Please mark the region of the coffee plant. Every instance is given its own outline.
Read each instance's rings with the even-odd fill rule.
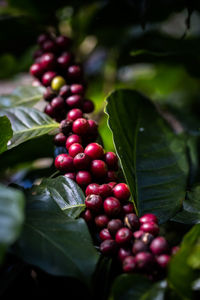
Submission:
[[[0,8],[2,27],[5,31],[0,38],[3,43],[0,59],[0,76],[4,79],[22,72],[29,78],[29,84],[17,86],[9,93],[2,92],[0,99],[0,293],[3,300],[15,296],[26,299],[30,297],[71,297],[75,299],[159,299],[200,299],[200,195],[199,148],[200,142],[199,63],[200,40],[197,28],[200,23],[200,6],[194,1],[127,1],[117,3],[113,1],[83,1],[59,1],[54,2],[18,1],[10,1]],[[16,35],[10,37],[10,29],[16,26]]]

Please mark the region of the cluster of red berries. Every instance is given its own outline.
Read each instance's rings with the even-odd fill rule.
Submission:
[[[124,183],[118,183],[118,158],[114,152],[105,152],[102,146],[96,142],[98,135],[98,124],[83,114],[93,112],[94,106],[91,100],[84,99],[85,88],[83,82],[81,82],[83,73],[79,65],[73,63],[75,58],[68,50],[71,40],[63,35],[53,39],[50,35],[44,34],[39,37],[38,41],[40,48],[35,54],[35,62],[31,67],[30,71],[46,88],[44,95],[44,99],[49,102],[45,108],[45,112],[60,122],[60,132],[54,136],[54,145],[64,147],[65,152],[56,156],[55,161],[55,167],[65,176],[75,181],[84,190],[86,197],[85,202],[86,208],[81,216],[85,219],[90,229],[94,229],[98,236],[100,250],[103,255],[111,256],[119,261],[124,272],[141,272],[148,275],[149,271],[156,273],[162,272],[165,270],[170,259],[170,255],[176,252],[178,247],[170,248],[165,238],[159,235],[159,230],[158,221],[156,216],[152,214],[146,214],[139,218],[135,213],[133,204],[129,201],[130,195],[129,187]]]
[[[75,62],[74,54],[69,50],[71,45],[71,39],[63,35],[56,37],[50,34],[41,34],[38,38],[39,49],[34,54],[34,63],[30,68],[30,73],[36,78],[33,85],[42,85],[46,87],[43,97],[48,103],[45,108],[45,112],[54,119],[59,122],[66,118],[66,113],[72,109],[76,109],[68,116],[73,119],[74,115],[81,117],[83,113],[90,113],[95,109],[92,101],[84,98],[86,86],[84,81],[82,68],[80,64]]]

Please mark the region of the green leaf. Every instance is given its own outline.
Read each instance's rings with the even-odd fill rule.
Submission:
[[[44,92],[44,88],[42,87],[24,86],[20,86],[22,87],[18,87],[10,94],[5,94],[0,96],[0,108],[9,108],[18,106],[31,107],[35,105],[38,101],[42,99],[42,96]]]
[[[59,123],[56,122],[44,113],[33,108],[19,107],[21,106],[13,108],[5,109],[0,111],[0,115],[6,115],[11,123],[13,132],[13,136],[8,145],[8,149],[11,149],[22,143],[26,141],[46,134],[51,132],[59,127]]]
[[[6,187],[0,184],[0,261],[1,263],[6,247],[8,246],[15,242],[19,235],[21,230],[24,219],[24,196],[22,192],[14,189]]]
[[[82,211],[85,206],[85,197],[80,187],[72,180],[63,176],[59,176],[53,179],[44,179],[40,185],[35,187],[32,189],[32,193],[38,195],[44,195],[44,194],[54,200],[67,216],[74,218],[78,217]]]
[[[194,270],[190,267],[191,261],[191,254],[193,250],[197,243],[199,243],[200,229],[200,224],[197,224],[186,234],[181,245],[180,249],[174,257],[172,257],[169,265],[168,280],[169,283],[175,290],[183,299],[193,299],[192,296],[192,284],[195,279],[195,274]]]
[[[164,300],[164,296],[167,285],[166,281],[165,280],[155,283],[152,282],[146,278],[140,275],[133,274],[131,275],[123,274],[116,278],[113,284],[111,292],[111,296],[110,299],[117,300],[124,300],[122,299],[130,300],[134,299],[135,300],[150,300],[154,299],[159,300]]]
[[[58,206],[47,194],[43,195],[33,195],[29,200],[26,221],[20,238],[14,246],[13,251],[22,259],[28,263],[36,266],[53,275],[74,277],[84,282],[89,285],[99,257],[97,252],[94,247],[86,224],[83,219],[73,219],[65,215]]]
[[[12,138],[13,134],[10,121],[9,120],[6,116],[2,116],[4,117],[0,117],[0,153],[1,153],[7,150],[7,145],[8,141]]]
[[[188,169],[188,165],[185,153],[185,140],[180,136],[175,135],[159,114],[153,104],[146,98],[137,92],[130,90],[119,90],[114,92],[108,97],[106,111],[109,117],[108,123],[112,132],[117,154],[119,156],[125,177],[132,193],[135,205],[139,215],[149,212],[156,214],[160,222],[164,222],[173,216],[181,207],[185,194]]]

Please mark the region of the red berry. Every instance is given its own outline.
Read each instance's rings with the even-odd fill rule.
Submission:
[[[76,177],[76,174],[73,172],[69,172],[65,174],[64,175],[64,176],[70,179],[75,181]]]
[[[81,110],[77,108],[73,108],[75,109],[70,110],[67,115],[67,119],[74,121],[79,118],[82,118],[83,114]]]
[[[59,92],[59,96],[63,97],[64,98],[68,97],[70,94],[70,86],[68,85],[64,85],[60,88]]]
[[[113,192],[114,196],[120,200],[128,200],[128,199],[130,196],[130,191],[128,186],[124,183],[121,183],[117,184],[115,187],[114,185]]]
[[[40,63],[43,69],[45,70],[49,70],[53,68],[54,68],[55,64],[55,57],[53,53],[46,53],[42,55],[41,58]]]
[[[68,67],[72,60],[72,56],[71,53],[66,53],[62,55],[57,58],[57,62],[58,66],[62,69],[66,69]]]
[[[51,82],[56,75],[57,75],[56,72],[50,71],[46,72],[45,72],[42,77],[42,82],[44,86],[50,86],[51,84]]]
[[[107,171],[107,167],[104,161],[100,160],[94,160],[91,163],[91,165],[90,169],[92,174],[97,178],[99,178],[106,177]]]
[[[106,227],[109,221],[109,220],[108,216],[107,216],[103,214],[101,215],[99,215],[95,217],[95,223],[98,228],[102,228]]]
[[[83,95],[84,93],[84,86],[81,84],[73,84],[70,86],[70,90],[72,94],[76,94]]]
[[[64,134],[63,133],[59,133],[55,135],[54,138],[54,144],[57,146],[64,146],[66,142],[66,138]]]
[[[43,95],[43,97],[46,101],[50,101],[54,98],[56,97],[56,93],[50,88],[52,87],[47,87]]]
[[[72,123],[74,123],[70,120],[65,119],[61,121],[60,124],[60,131],[66,136],[68,136],[69,132],[70,133],[72,129]]]
[[[127,214],[124,219],[124,223],[126,227],[127,226],[130,229],[135,231],[136,230],[138,229],[140,225],[139,220],[139,218],[135,215],[137,214],[131,213],[129,214]]]
[[[166,268],[170,260],[170,256],[166,254],[161,254],[163,255],[160,255],[156,257],[156,261],[161,268]]]
[[[117,155],[113,152],[107,152],[104,157],[104,159],[107,165],[110,170],[117,170],[118,168],[118,159]]]
[[[108,170],[107,176],[107,180],[106,178],[107,182],[112,182],[117,181],[118,177],[116,172],[111,170]]]
[[[84,113],[92,113],[94,110],[94,103],[90,100],[84,100],[82,104],[82,109]]]
[[[57,96],[59,97],[54,98],[51,102],[51,106],[55,109],[53,110],[60,110],[64,109],[65,105],[65,103],[63,99],[64,98]]]
[[[68,150],[69,151],[69,155],[73,157],[74,157],[79,153],[83,152],[84,150],[81,144],[77,143],[75,143],[71,145]]]
[[[70,135],[67,139],[66,144],[66,148],[69,149],[69,148],[72,144],[77,143],[81,144],[82,141],[80,136],[76,135],[77,134],[74,134]]]
[[[90,209],[95,212],[99,212],[101,210],[103,203],[102,198],[98,195],[90,194],[92,195],[87,196],[85,200],[85,204],[88,209]]]
[[[137,232],[136,230],[133,234],[134,238],[136,239],[140,239],[144,233],[143,231],[139,230]]]
[[[100,245],[100,251],[105,255],[111,255],[115,254],[116,250],[117,250],[117,246],[115,241],[111,239],[107,240],[104,240]]]
[[[148,245],[153,241],[154,237],[151,233],[148,232],[144,233],[144,231],[141,237],[140,236],[141,241],[142,241],[146,244]]]
[[[124,204],[122,207],[123,212],[126,214],[128,214],[134,212],[134,205],[131,203],[126,203],[128,204]]]
[[[133,255],[132,254],[132,252],[130,248],[128,247],[122,247],[120,248],[119,249],[118,254],[118,258],[122,263],[123,261],[126,257]]]
[[[134,270],[138,267],[137,266],[136,260],[134,256],[127,256],[123,261],[123,266],[122,264],[123,272],[128,273],[132,273],[130,272],[136,271]]]
[[[105,199],[104,204],[103,203],[105,213],[110,216],[116,216],[120,213],[121,209],[121,207],[120,203],[118,199],[114,197],[109,197]]]
[[[119,219],[113,219],[109,221],[107,227],[109,231],[112,236],[115,236],[118,230],[123,227],[123,224],[121,220]]]
[[[123,245],[129,243],[132,239],[133,235],[132,237],[132,233],[130,229],[125,227],[121,227],[123,228],[120,228],[117,232],[115,236],[115,240],[117,243],[118,244]]]
[[[79,171],[78,173],[77,171],[76,180],[77,184],[78,184],[83,187],[86,186],[91,183],[92,179],[91,174],[87,171]]]
[[[41,34],[40,34],[37,40],[37,42],[40,46],[41,45],[46,41],[50,39],[50,38],[49,34],[45,33]]]
[[[78,153],[74,158],[74,165],[77,170],[87,170],[89,167],[91,160],[89,156],[87,154],[83,153]],[[69,148],[70,149],[74,144]]]
[[[140,252],[144,252],[148,251],[148,247],[147,244],[146,244],[140,240],[135,240],[133,244],[132,249],[133,254],[136,254]]]
[[[47,40],[42,43],[42,48],[44,51],[45,52],[54,52],[58,49],[57,48],[55,44],[52,40]]]
[[[86,196],[93,194],[99,195],[99,184],[93,183],[92,183],[88,185],[85,191]]]
[[[45,108],[44,112],[51,117],[54,117],[54,112],[55,114],[53,107],[52,108],[51,104],[47,104],[45,107]]]
[[[93,217],[91,211],[88,209],[86,209],[83,213],[82,211],[81,217],[88,223],[90,223],[93,219]]]
[[[118,183],[116,182],[109,182],[108,184],[113,190],[113,187]]]
[[[103,147],[100,144],[96,143],[91,143],[87,145],[84,152],[88,155],[93,159],[98,159],[103,157],[104,151]]]
[[[136,259],[137,267],[141,270],[146,270],[152,268],[153,265],[155,260],[154,259],[153,255],[151,253],[147,252],[140,252],[136,254],[135,259]]]
[[[159,231],[159,228],[157,224],[152,222],[147,222],[149,223],[145,223],[141,225],[140,230],[142,230],[142,231],[151,233],[153,235],[158,235]]]
[[[102,198],[106,198],[112,195],[112,191],[111,187],[107,184],[103,184],[99,186],[99,193]]]
[[[83,100],[82,96],[78,95],[71,95],[73,96],[69,96],[66,100],[67,105],[71,108],[77,108],[81,107],[82,100]]]
[[[151,242],[150,247],[151,252],[155,255],[165,254],[169,252],[169,247],[167,242],[165,238],[161,236],[157,237]]]
[[[36,63],[34,63],[30,68],[30,74],[34,76],[35,77],[40,78],[42,75],[44,71],[41,65],[42,64]]]
[[[152,222],[154,223],[158,223],[158,219],[157,218],[154,214],[148,213],[146,214],[145,214],[141,217],[140,218],[140,223],[142,224]]]
[[[60,36],[58,36],[55,41],[57,46],[60,48],[58,49],[64,50],[68,48],[71,44],[71,39],[69,37],[62,35]]]
[[[87,134],[89,128],[89,124],[87,120],[84,118],[80,118],[76,119],[73,123],[72,129],[74,133],[79,135],[83,135]],[[89,153],[87,153],[84,151],[87,155]]]
[[[112,239],[112,238],[107,228],[105,228],[101,230],[99,234],[99,236],[102,241]]]
[[[57,156],[55,160],[55,167],[59,170],[63,172],[72,172],[74,168],[73,163],[73,158],[66,154],[61,154]]]
[[[69,79],[74,80],[79,80],[82,75],[82,70],[80,66],[78,65],[72,65],[68,68],[67,73],[67,75]]]
[[[88,135],[90,136],[91,140],[95,140],[97,138],[98,134],[98,125],[96,121],[90,119],[88,120],[89,126],[89,130]]]

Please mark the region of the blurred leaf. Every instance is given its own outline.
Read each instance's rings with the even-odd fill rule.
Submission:
[[[107,103],[106,111],[109,117],[108,123],[112,131],[116,150],[120,159],[123,171],[132,193],[135,205],[138,211],[139,215],[149,212],[156,214],[160,222],[164,222],[173,216],[180,208],[185,195],[188,170],[188,165],[185,150],[186,145],[184,139],[180,136],[174,134],[167,124],[158,113],[152,103],[143,96],[135,91],[127,90],[119,90],[112,93],[107,99]]]
[[[8,141],[12,138],[13,134],[12,127],[11,129],[11,124],[9,120],[6,116],[2,116],[4,117],[0,117],[0,154],[5,151],[7,150],[7,145]]]
[[[12,245],[18,237],[20,233],[24,219],[24,196],[22,192],[15,189],[6,187],[0,184],[0,262],[2,262],[3,257],[6,247]]]
[[[8,146],[8,150],[26,141],[40,136],[52,132],[54,129],[59,128],[59,123],[56,122],[44,113],[32,108],[20,107],[21,106],[14,108],[4,109],[0,111],[0,115],[6,115],[10,121],[12,126],[13,133],[13,137]]]

